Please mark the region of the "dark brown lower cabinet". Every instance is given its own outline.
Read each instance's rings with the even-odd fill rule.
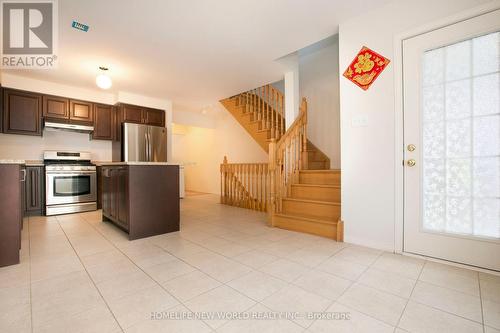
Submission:
[[[179,167],[175,165],[113,165],[109,166],[103,165],[101,174],[102,178],[102,208],[103,220],[112,222],[128,233],[131,240],[162,234],[179,230],[180,214],[179,181]]]
[[[45,190],[45,181],[44,166],[27,166],[26,169],[25,194],[25,214],[29,216],[39,216],[44,215]]]
[[[23,202],[22,198],[24,185],[24,173],[21,165],[11,164],[4,164],[0,166],[0,178],[2,181],[2,186],[0,186],[0,267],[19,263],[19,252],[21,244],[21,233],[23,217]]]

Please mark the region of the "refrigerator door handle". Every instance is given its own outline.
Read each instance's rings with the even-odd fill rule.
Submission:
[[[144,134],[145,150],[145,160],[148,161],[148,137],[147,130]]]
[[[148,131],[148,135],[149,151],[149,161],[153,161],[153,149],[151,139],[151,130],[149,127]]]

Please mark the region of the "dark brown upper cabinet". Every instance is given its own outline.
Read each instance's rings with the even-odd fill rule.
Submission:
[[[145,109],[144,112],[144,123],[149,125],[160,126],[164,127],[165,125],[165,114],[163,110],[151,109]]]
[[[93,110],[92,103],[84,101],[70,100],[70,120],[79,122],[84,123],[89,123],[89,124],[93,123]]]
[[[94,104],[94,131],[92,135],[92,139],[107,140],[113,140],[114,137],[113,134],[115,126],[114,125],[114,107],[110,105]]]
[[[69,99],[61,97],[55,96],[43,95],[43,115],[46,119],[51,118],[49,119],[54,119],[59,121],[63,120],[67,121],[69,118]]]
[[[42,132],[41,120],[42,118],[42,95],[40,94],[16,90],[10,89],[4,89],[3,94],[3,132],[13,134],[36,135],[41,136]]]
[[[143,123],[143,109],[142,107],[129,105],[122,104],[121,106],[122,118],[123,123],[124,122],[137,123]]]

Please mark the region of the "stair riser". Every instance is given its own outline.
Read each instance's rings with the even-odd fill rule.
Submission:
[[[340,185],[340,180],[341,178],[340,173],[313,173],[301,172],[299,178],[299,182],[303,184],[317,184],[322,185],[320,184],[329,185]]]
[[[321,161],[325,159],[325,155],[320,152],[316,150],[309,150],[308,153],[308,157],[310,161]]]
[[[329,163],[326,161],[320,161],[308,160],[308,169],[311,170],[325,170],[329,169]]]
[[[330,225],[321,223],[318,223],[291,218],[287,218],[279,216],[274,216],[274,226],[284,229],[312,234],[329,238],[336,239],[337,235],[337,225],[335,224]]]
[[[292,190],[291,192],[292,198],[301,199],[314,200],[323,201],[334,202],[341,203],[341,192],[340,188],[318,187],[310,187],[292,186]]]
[[[341,211],[340,206],[308,202],[291,201],[284,199],[283,202],[283,214],[289,215],[308,216],[308,217],[326,220],[333,221],[337,221],[340,216]]]

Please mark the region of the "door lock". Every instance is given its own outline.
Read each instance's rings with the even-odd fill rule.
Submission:
[[[412,152],[416,150],[416,146],[414,144],[410,144],[407,146],[407,150],[410,152]]]
[[[408,167],[414,167],[416,165],[416,161],[413,159],[411,159],[406,162],[406,163]]]

